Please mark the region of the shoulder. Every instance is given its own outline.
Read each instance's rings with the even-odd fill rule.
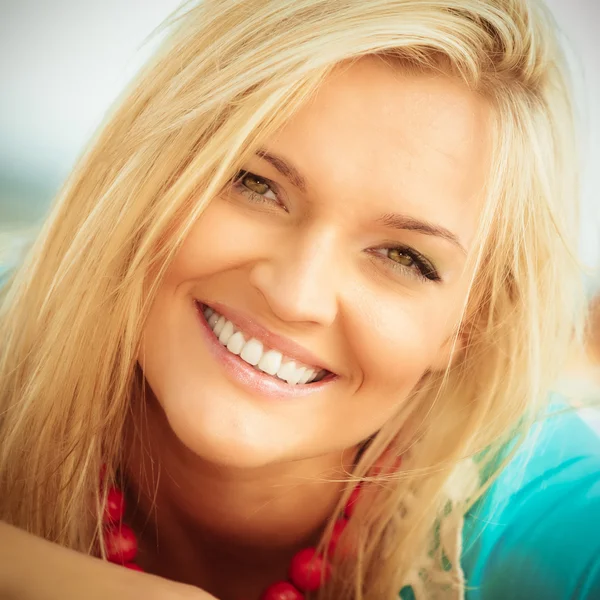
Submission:
[[[557,408],[539,424],[497,481],[466,518],[462,561],[468,584],[467,600],[523,599],[542,598],[546,600],[589,600],[600,597],[600,430],[581,411],[563,410]]]

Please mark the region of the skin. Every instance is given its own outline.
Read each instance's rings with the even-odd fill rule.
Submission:
[[[267,584],[285,577],[290,558],[298,548],[315,540],[338,499],[341,487],[325,480],[351,466],[357,447],[391,417],[428,370],[444,368],[450,358],[450,338],[458,321],[471,275],[465,267],[480,212],[488,162],[488,107],[484,100],[455,80],[440,75],[408,74],[370,57],[331,75],[317,95],[271,139],[264,141],[263,149],[292,163],[305,179],[306,189],[301,190],[264,158],[255,155],[243,169],[275,183],[262,187],[247,179],[216,197],[193,229],[169,270],[146,322],[139,361],[148,384],[144,445],[133,443],[128,468],[131,494],[138,509],[130,517],[141,536],[143,563],[151,572],[201,587],[220,598],[258,597]],[[262,326],[309,349],[338,377],[318,392],[299,399],[264,398],[232,380],[215,359],[201,335],[193,299],[209,304],[218,302],[249,315]],[[456,243],[438,235],[389,227],[379,221],[390,212],[445,228],[455,236]],[[422,280],[413,264],[387,250],[405,245],[425,256],[436,268],[440,281]],[[148,456],[160,466],[161,477],[155,492]],[[247,185],[265,191],[259,200],[239,191]]]
[[[7,600],[103,600],[111,598],[122,600],[216,600],[213,596],[196,588],[117,566],[62,547],[4,523],[0,522],[0,598]]]

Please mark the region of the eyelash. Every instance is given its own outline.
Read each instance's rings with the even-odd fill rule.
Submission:
[[[287,209],[279,200],[277,187],[275,183],[268,179],[245,170],[239,170],[232,180],[232,188],[240,193],[252,202],[257,203],[280,204],[287,212]],[[378,255],[384,257],[387,265],[392,269],[397,271],[399,270],[423,282],[440,282],[441,278],[438,272],[434,266],[428,259],[412,248],[405,246],[387,246],[374,250],[396,251],[409,257],[413,261],[413,266],[408,266],[402,265],[386,256],[382,254]],[[269,187],[271,191],[275,194],[276,198],[268,198],[248,188],[242,181],[249,175]]]
[[[248,171],[240,170],[234,177],[232,180],[232,187],[251,201],[257,203],[280,203],[276,186],[272,181]],[[244,186],[243,181],[248,175],[267,185],[270,189],[277,197],[277,199],[268,198],[250,189],[245,184]]]
[[[423,282],[427,283],[431,282],[438,283],[442,281],[438,271],[430,261],[414,249],[406,246],[386,246],[373,251],[378,255],[383,257],[387,265],[394,270],[399,270]],[[382,252],[377,251],[394,251],[407,256],[412,260],[413,264],[412,266],[403,265],[391,259]]]

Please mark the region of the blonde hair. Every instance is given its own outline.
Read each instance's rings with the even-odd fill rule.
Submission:
[[[6,291],[0,314],[0,518],[66,546],[90,552],[102,524],[98,474],[102,462],[117,466],[130,402],[139,391],[135,370],[142,325],[165,270],[193,223],[255,148],[295,113],[337,64],[373,54],[402,67],[453,76],[488,99],[493,108],[494,153],[474,261],[477,267],[460,334],[468,339],[463,352],[445,373],[427,373],[401,411],[372,438],[351,477],[376,480],[370,502],[361,503],[347,533],[357,539],[357,560],[343,562],[320,598],[393,598],[407,582],[430,598],[460,595],[463,584],[460,566],[460,519],[484,487],[482,479],[465,486],[465,464],[484,448],[488,469],[509,440],[520,437],[537,413],[578,327],[581,308],[580,281],[573,254],[577,189],[569,98],[555,28],[541,4],[518,0],[207,0],[183,7],[170,21],[171,35],[134,82],[68,180],[29,255]],[[373,463],[404,455],[403,469],[395,475],[369,476]],[[431,540],[441,530],[441,544]],[[96,512],[88,510],[95,496]]]

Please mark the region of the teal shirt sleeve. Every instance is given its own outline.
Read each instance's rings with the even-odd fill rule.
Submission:
[[[467,581],[466,600],[600,600],[600,436],[576,411],[554,412],[531,433],[528,439],[499,478],[466,518],[462,564]]]

